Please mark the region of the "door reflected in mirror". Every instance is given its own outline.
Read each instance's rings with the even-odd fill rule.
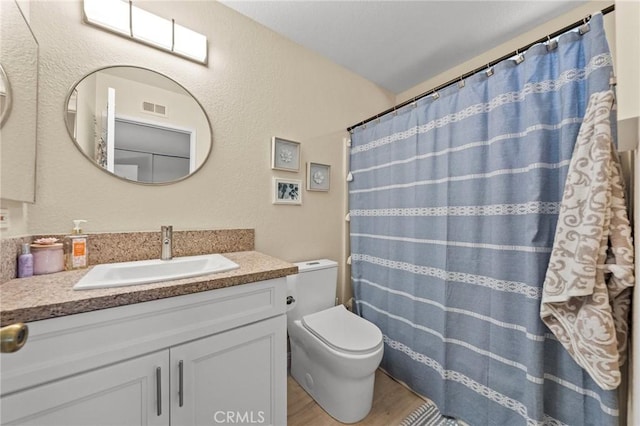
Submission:
[[[126,66],[114,66],[97,70],[87,75],[70,90],[65,103],[65,120],[68,132],[77,146],[90,161],[103,170],[123,179],[146,184],[164,184],[181,180],[196,172],[207,161],[211,148],[211,131],[209,119],[198,101],[183,87],[173,80],[157,72],[138,67]]]

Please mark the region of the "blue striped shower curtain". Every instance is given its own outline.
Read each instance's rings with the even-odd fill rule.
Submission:
[[[528,50],[521,64],[509,59],[495,66],[492,77],[483,72],[469,78],[461,89],[456,84],[441,91],[438,100],[432,96],[353,131],[350,164],[353,180],[349,183],[351,227],[352,279],[358,313],[379,326],[384,335],[385,351],[382,368],[435,402],[443,414],[459,418],[472,425],[615,425],[619,416],[615,391],[602,391],[574,361],[539,319],[541,292],[550,253],[569,162],[590,94],[608,89],[612,62],[599,13],[590,20],[590,30],[582,36],[576,31],[561,35],[557,48],[549,50],[543,43]]]

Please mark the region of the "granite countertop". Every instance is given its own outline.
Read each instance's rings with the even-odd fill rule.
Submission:
[[[12,280],[0,285],[0,325],[4,326],[18,322],[28,322],[143,302],[271,279],[297,273],[297,266],[252,250],[244,252],[224,253],[224,256],[237,263],[241,268],[232,271],[184,279],[140,285],[101,289],[74,291],[73,286],[91,269],[76,270]]]

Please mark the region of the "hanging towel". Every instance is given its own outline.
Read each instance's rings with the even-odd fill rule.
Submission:
[[[544,282],[540,316],[543,321],[581,367],[585,369],[599,386],[606,390],[615,389],[621,381],[620,367],[625,361],[631,288],[634,284],[631,230],[627,216],[620,165],[612,140],[610,114],[614,98],[611,90],[593,94],[590,98],[568,171],[551,257]]]

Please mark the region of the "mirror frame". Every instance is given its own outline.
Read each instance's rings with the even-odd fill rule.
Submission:
[[[4,93],[5,101],[4,106],[0,112],[0,129],[7,120],[10,114],[12,107],[12,91],[10,82],[6,73],[4,69],[0,63],[0,79],[2,79],[5,87],[5,95]]]
[[[66,129],[69,136],[75,146],[90,163],[103,172],[122,181],[145,186],[161,186],[173,184],[183,181],[199,172],[204,166],[210,158],[213,147],[213,132],[210,119],[205,109],[199,100],[188,90],[174,79],[163,73],[153,70],[149,68],[135,65],[110,65],[101,67],[87,73],[82,77],[74,82],[68,90],[64,102],[62,111]],[[202,111],[206,120],[210,136],[210,146],[206,156],[198,167],[193,172],[178,179],[164,182],[143,182],[127,179],[107,170],[101,166],[83,150],[71,131],[67,113],[69,102],[78,85],[86,78],[91,75],[100,71],[118,67],[136,68],[154,73],[168,79],[179,87],[195,101]]]

